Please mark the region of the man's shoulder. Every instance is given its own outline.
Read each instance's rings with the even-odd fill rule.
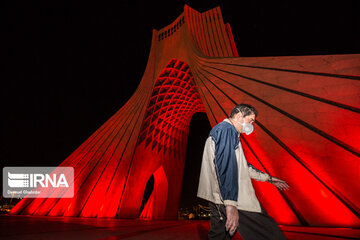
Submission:
[[[232,130],[236,131],[236,130],[230,122],[226,119],[216,125],[214,126],[212,130],[216,130],[215,131],[220,129],[223,130]]]
[[[229,122],[225,120],[221,122],[214,126],[210,132],[210,136],[215,140],[219,138],[220,136],[221,135],[226,132],[226,133],[237,134],[237,132],[233,125]]]

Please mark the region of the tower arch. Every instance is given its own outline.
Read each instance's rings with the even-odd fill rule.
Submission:
[[[147,207],[148,214],[143,214],[142,217],[150,218],[154,217],[157,218],[162,215],[158,209],[162,208],[168,214],[162,218],[176,218],[180,199],[184,165],[189,127],[192,116],[197,112],[206,112],[196,87],[193,81],[193,77],[189,65],[183,61],[172,58],[163,70],[155,82],[151,96],[146,110],[129,173],[117,217],[123,218],[136,217],[134,214],[141,205],[142,194],[146,185],[145,179],[148,179],[151,174],[161,168],[165,175],[160,179],[166,179],[170,188],[166,190],[167,194],[165,200],[159,200],[159,190],[155,190],[157,182],[155,177],[154,191],[151,197],[153,202],[148,204],[171,203],[159,206]],[[149,214],[153,208],[158,210],[158,214]]]

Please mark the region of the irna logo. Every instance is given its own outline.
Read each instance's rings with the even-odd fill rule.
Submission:
[[[12,173],[8,172],[8,186],[14,188],[25,188],[29,187],[31,188],[36,187],[39,185],[42,187],[49,187],[49,185],[56,188],[61,187],[69,187],[69,185],[64,174],[58,174],[59,176],[58,177],[55,173],[51,175],[49,174],[26,174]]]
[[[8,198],[72,198],[74,195],[74,167],[3,167],[3,197]]]

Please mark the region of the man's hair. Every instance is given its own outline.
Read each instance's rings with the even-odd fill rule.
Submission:
[[[255,114],[256,117],[258,114],[257,110],[252,106],[248,104],[242,104],[242,103],[237,105],[231,110],[230,117],[231,118],[233,118],[235,114],[241,112],[243,117],[250,116],[248,115]]]

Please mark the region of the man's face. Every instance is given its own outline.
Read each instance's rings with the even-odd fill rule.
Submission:
[[[242,123],[248,123],[253,124],[255,122],[256,118],[255,114],[252,114],[247,116],[243,118],[241,112],[240,112],[234,116],[234,120],[236,121],[236,124],[234,124],[235,127],[238,132],[241,133],[243,128]]]
[[[256,118],[255,114],[252,114],[247,116],[243,118],[241,112],[240,112],[235,115],[235,119],[240,123],[250,123],[250,124],[254,123],[256,119],[254,118]]]
[[[256,119],[254,118],[256,118],[255,114],[250,114],[252,115],[249,115],[244,118],[244,122],[247,123],[253,124],[254,123]]]

